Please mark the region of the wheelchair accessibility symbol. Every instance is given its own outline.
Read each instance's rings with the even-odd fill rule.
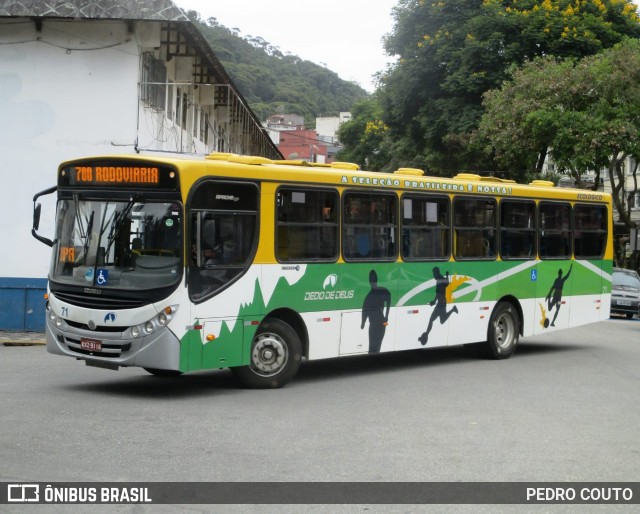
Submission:
[[[109,271],[105,269],[98,269],[97,272],[96,284],[102,286],[107,285],[108,281],[108,275]]]
[[[531,281],[537,281],[537,270],[533,269],[531,271]]]

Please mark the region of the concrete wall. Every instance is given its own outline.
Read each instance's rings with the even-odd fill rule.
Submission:
[[[136,135],[137,99],[137,82],[139,66],[139,53],[137,44],[123,22],[45,21],[39,33],[32,22],[17,23],[13,20],[0,22],[0,145],[4,183],[0,190],[0,203],[3,209],[0,224],[5,249],[1,254],[0,276],[45,278],[48,270],[50,249],[30,236],[34,193],[56,184],[56,166],[63,160],[89,154],[132,153]],[[40,233],[50,237],[53,233],[54,205],[51,201],[44,205]]]
[[[33,195],[55,184],[57,164],[65,160],[88,154],[132,153],[135,144],[138,89],[139,52],[135,37],[127,33],[126,23],[114,21],[45,20],[40,33],[30,20],[0,20],[0,145],[3,185],[0,189],[2,249],[0,260],[0,330],[44,331],[44,297],[50,253],[50,248],[38,242],[31,236]],[[51,196],[44,201],[40,232],[49,238],[53,234],[55,203]]]

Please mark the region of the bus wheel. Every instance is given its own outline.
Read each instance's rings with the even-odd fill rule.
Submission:
[[[144,368],[147,372],[155,376],[160,377],[175,377],[179,376],[183,373],[182,372],[177,370],[170,370],[151,368]]]
[[[250,365],[231,368],[237,379],[245,386],[251,388],[278,388],[283,386],[295,376],[300,366],[302,355],[302,345],[298,335],[289,324],[277,319],[267,318],[262,324],[252,344]]]
[[[518,342],[520,329],[519,326],[519,317],[515,308],[511,303],[505,302],[500,302],[494,310],[489,323],[487,344],[489,356],[498,359],[505,359],[510,357],[515,351]]]

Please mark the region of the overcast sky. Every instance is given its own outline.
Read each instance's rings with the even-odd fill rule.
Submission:
[[[181,9],[197,11],[205,21],[214,16],[220,24],[232,29],[238,28],[241,36],[258,36],[285,53],[289,52],[304,59],[323,65],[338,74],[342,79],[355,82],[371,93],[374,88],[372,75],[385,69],[390,59],[384,52],[381,40],[392,28],[391,9],[398,0],[325,0],[319,3],[306,0],[278,0],[273,2],[262,0],[173,0]]]

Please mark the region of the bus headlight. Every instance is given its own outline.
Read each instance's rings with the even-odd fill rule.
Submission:
[[[63,324],[63,319],[57,315],[53,309],[48,310],[48,316],[51,322],[58,328],[60,328]]]
[[[130,330],[131,337],[136,338],[142,335],[149,335],[159,329],[167,326],[170,322],[177,311],[178,307],[176,304],[165,308],[158,314],[148,321],[144,323],[131,327]]]

